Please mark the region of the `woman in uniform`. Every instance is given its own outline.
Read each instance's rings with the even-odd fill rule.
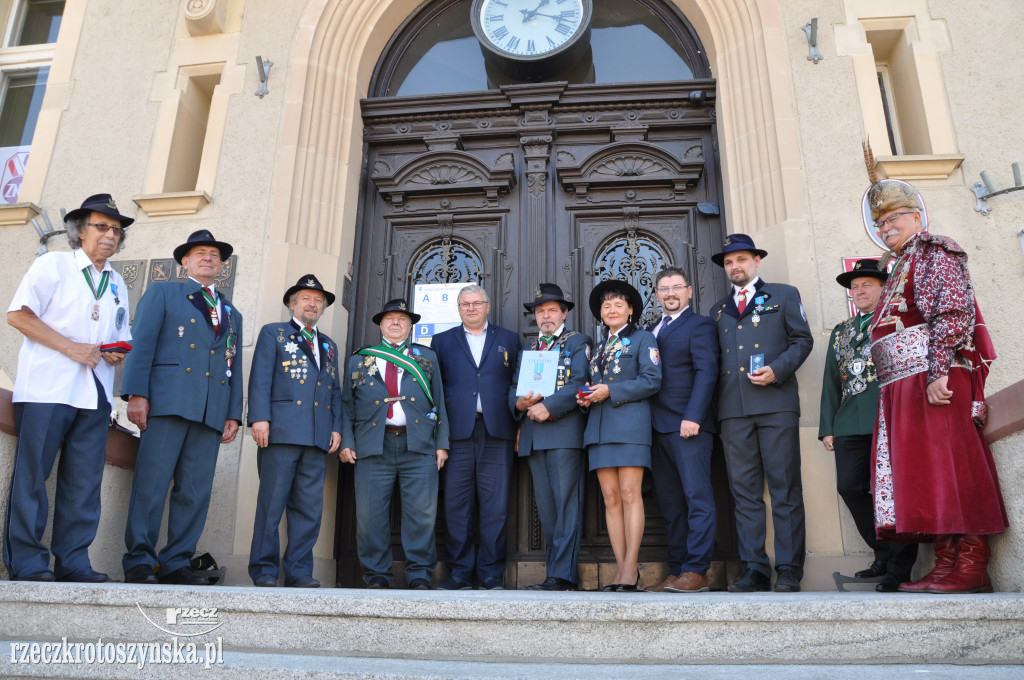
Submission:
[[[577,398],[579,404],[590,409],[584,440],[588,451],[590,470],[596,470],[604,498],[607,527],[617,566],[616,579],[601,590],[619,592],[636,592],[639,581],[638,555],[645,522],[645,515],[641,490],[644,469],[651,466],[651,416],[648,399],[659,390],[661,383],[661,368],[656,340],[651,333],[637,328],[636,323],[643,309],[643,301],[638,291],[626,282],[608,279],[595,286],[589,300],[591,311],[608,330],[605,343],[595,343],[590,362],[590,381]]]

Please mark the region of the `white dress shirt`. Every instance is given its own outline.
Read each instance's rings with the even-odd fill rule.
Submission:
[[[472,332],[463,325],[466,339],[476,366],[479,367],[482,360],[482,356],[487,337],[488,324],[486,321],[483,330],[476,334]],[[477,414],[483,414],[481,396],[478,394],[476,409]]]
[[[9,312],[27,308],[51,328],[72,341],[96,345],[131,340],[127,289],[121,276],[106,262],[103,271],[109,271],[109,286],[97,301],[83,274],[84,268],[89,267],[94,284],[98,286],[101,275],[81,248],[68,252],[51,252],[38,257],[22,279],[8,308]],[[18,369],[13,398],[13,402],[56,403],[83,409],[94,409],[98,404],[93,372],[99,380],[113,409],[113,388],[115,368],[101,360],[94,370],[67,357],[58,351],[25,337],[18,358]],[[99,306],[97,321],[91,318],[95,304]]]
[[[751,303],[752,299],[756,293],[756,289],[755,285],[759,278],[760,277],[756,276],[742,288],[734,286],[734,301],[738,308],[740,299],[740,293],[745,291],[745,301],[748,305]]]
[[[650,331],[657,337],[661,330],[666,325],[665,320],[666,316],[673,322],[687,309],[689,308],[689,304],[687,306],[675,313],[669,315],[664,315],[655,328]]]
[[[313,335],[312,343],[314,360],[318,369],[320,366],[320,352],[318,346],[318,333],[317,326],[312,327]],[[301,329],[306,328],[300,320],[293,316],[292,321]],[[299,336],[305,341],[304,336]]]
[[[389,426],[401,427],[406,425],[406,417],[402,408],[402,402],[399,400],[390,403],[394,405],[392,418],[386,418],[386,425]],[[389,362],[378,356],[375,361],[377,368],[382,380],[384,380]],[[397,371],[397,383],[399,390],[399,395],[401,392],[401,385],[404,373],[404,369],[395,364]],[[408,347],[404,353],[408,357]]]

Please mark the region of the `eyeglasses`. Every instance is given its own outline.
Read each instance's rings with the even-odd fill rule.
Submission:
[[[117,237],[121,237],[125,230],[120,226],[115,226],[107,224],[97,223],[86,223],[86,226],[92,227],[98,230],[102,235],[112,230]]]
[[[900,211],[902,212],[897,212],[890,215],[885,219],[875,223],[875,229],[882,230],[894,221],[899,216],[914,214],[915,211]]]
[[[466,302],[460,302],[459,307],[463,309],[478,309],[483,307],[489,304],[488,301],[482,301]]]
[[[664,294],[669,293],[680,293],[685,289],[691,287],[688,285],[679,284],[672,286],[660,286],[656,288],[657,292]]]

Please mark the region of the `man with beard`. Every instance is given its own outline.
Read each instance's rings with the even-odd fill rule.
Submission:
[[[265,324],[258,337],[250,370],[248,419],[257,447],[257,467],[260,480],[248,572],[255,586],[277,586],[279,564],[279,524],[286,507],[288,543],[283,559],[286,586],[316,588],[321,584],[313,576],[313,549],[320,531],[327,454],[334,453],[341,443],[342,419],[341,391],[338,374],[338,345],[316,327],[318,320],[336,298],[310,273],[285,292],[283,301],[293,314],[290,322]]]
[[[771,500],[777,577],[776,592],[799,592],[805,554],[805,524],[799,449],[799,392],[795,372],[811,352],[813,341],[797,288],[788,285],[767,283],[756,274],[761,260],[768,253],[756,248],[750,236],[735,233],[724,240],[723,251],[712,256],[713,263],[723,267],[732,285],[732,292],[713,306],[720,347],[719,394],[718,408],[724,451],[735,507],[740,556],[745,565],[740,577],[729,588],[730,592],[766,591],[770,588],[770,563],[765,549],[766,531],[766,510],[763,495],[766,480]]]
[[[531,590],[566,591],[575,590],[578,581],[577,564],[580,542],[584,485],[583,476],[583,435],[586,419],[576,402],[577,392],[587,381],[591,339],[586,335],[567,329],[565,319],[575,303],[565,300],[562,289],[555,283],[540,283],[533,301],[524,304],[525,309],[534,313],[539,331],[538,337],[531,339],[528,350],[558,353],[555,393],[545,396],[532,393],[516,397],[516,383],[509,389],[509,401],[514,417],[521,422],[517,455],[528,458],[539,516],[546,545],[546,581],[526,587]],[[520,352],[518,364],[523,366]]]
[[[718,376],[718,341],[715,325],[709,318],[698,314],[690,307],[692,289],[684,272],[677,267],[668,267],[657,273],[655,290],[664,317],[648,330],[656,335],[662,363],[662,387],[651,399],[653,437],[652,472],[659,505],[666,522],[669,573],[663,582],[646,590],[689,593],[708,591],[707,572],[710,566],[716,527],[716,512],[711,481],[712,432],[716,431],[712,399]]]

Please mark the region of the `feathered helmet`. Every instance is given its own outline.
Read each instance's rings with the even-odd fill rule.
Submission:
[[[868,142],[863,142],[865,164],[871,184],[865,192],[862,201],[862,214],[865,227],[870,239],[883,250],[889,250],[879,236],[875,226],[880,215],[887,213],[899,208],[908,208],[920,211],[922,230],[928,231],[928,217],[923,199],[915,187],[906,182],[894,179],[879,179],[877,175],[877,163]]]

